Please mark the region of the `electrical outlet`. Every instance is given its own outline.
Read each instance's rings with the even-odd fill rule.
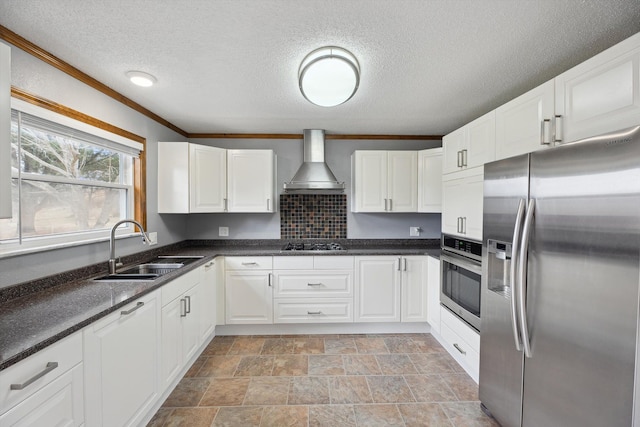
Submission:
[[[149,238],[149,242],[148,242],[150,246],[158,244],[158,241],[157,232],[149,232],[148,234]]]
[[[422,231],[421,227],[410,227],[410,236],[416,237],[414,236],[420,236],[421,231]]]
[[[229,235],[229,228],[227,227],[219,227],[219,236],[224,237],[230,236]]]

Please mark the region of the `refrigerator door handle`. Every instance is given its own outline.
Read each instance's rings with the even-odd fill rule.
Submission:
[[[522,351],[521,339],[518,330],[517,307],[517,283],[518,279],[517,274],[517,266],[519,254],[518,246],[521,235],[522,223],[525,211],[526,203],[526,199],[520,199],[516,216],[511,248],[511,258],[510,275],[511,291],[510,310],[512,327],[515,345],[517,351]]]
[[[532,357],[528,329],[526,307],[525,301],[526,297],[526,279],[528,256],[528,248],[535,207],[535,199],[530,199],[523,227],[520,251],[520,258],[518,268],[518,307],[522,341],[525,355],[528,359]]]

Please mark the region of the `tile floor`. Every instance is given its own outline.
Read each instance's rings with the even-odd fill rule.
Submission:
[[[285,336],[222,336],[214,338],[149,423],[147,427],[254,426],[328,426],[332,427],[353,426],[446,426],[450,427],[497,426],[495,422],[482,413],[478,399],[478,387],[430,334],[379,335],[307,335]]]

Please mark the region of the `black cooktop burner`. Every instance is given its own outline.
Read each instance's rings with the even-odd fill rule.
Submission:
[[[338,243],[333,242],[327,243],[293,243],[289,242],[281,249],[284,251],[340,251],[345,249]]]

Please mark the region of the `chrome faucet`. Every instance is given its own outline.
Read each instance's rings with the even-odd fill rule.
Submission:
[[[115,231],[121,224],[126,223],[133,223],[141,230],[143,243],[147,243],[150,242],[150,238],[140,223],[132,219],[125,219],[118,222],[112,227],[110,235],[110,258],[108,261],[109,274],[115,274],[117,268],[123,264],[118,262],[115,256]]]

